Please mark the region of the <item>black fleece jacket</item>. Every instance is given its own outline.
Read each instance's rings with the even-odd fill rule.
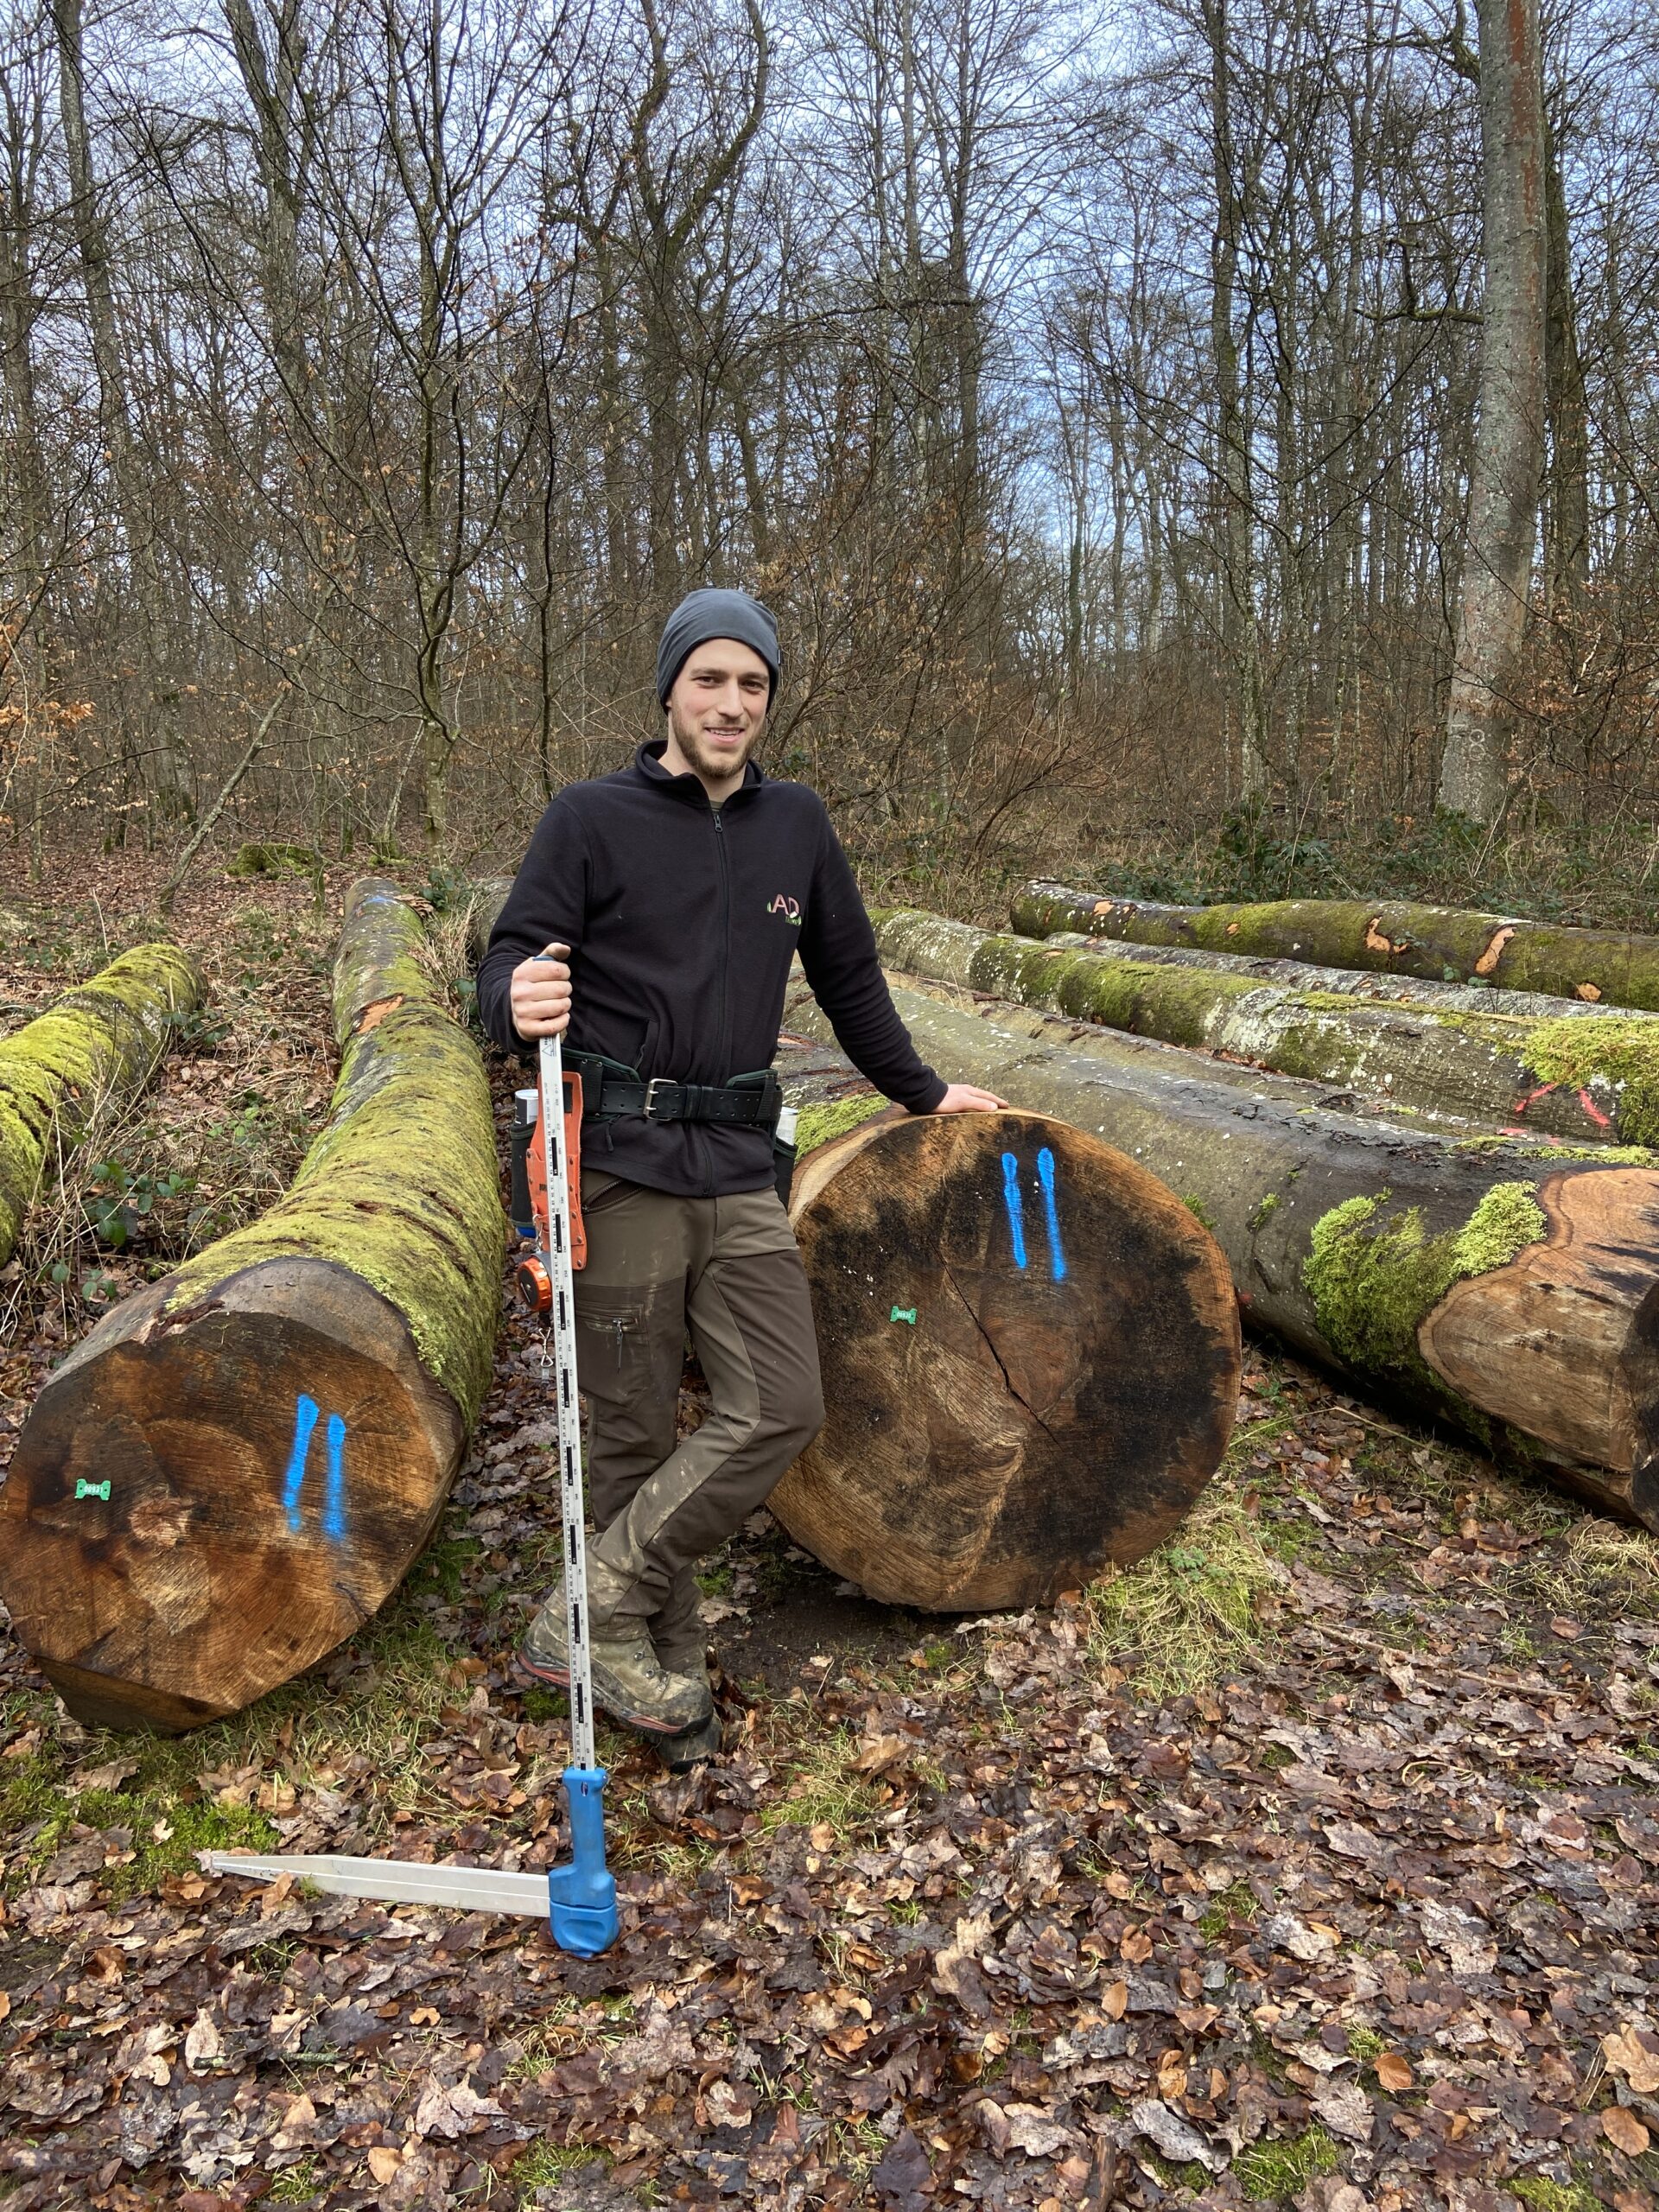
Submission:
[[[642,1075],[719,1085],[769,1065],[776,1051],[791,957],[796,954],[846,1053],[881,1092],[916,1113],[933,1110],[947,1086],[916,1054],[882,977],[873,931],[846,858],[819,797],[804,785],[768,779],[751,762],[742,785],[716,810],[694,775],[671,775],[662,766],[663,739],[641,746],[630,768],[566,787],[545,810],[477,974],[479,1006],[486,1030],[504,1050],[524,1052],[509,1004],[512,969],[553,942],[570,946],[574,1004],[569,1046],[632,1065]],[[591,1165],[646,1186],[685,1195],[731,1194],[765,1188],[773,1179],[769,1135],[750,1128],[628,1117],[583,1129],[584,1154]]]

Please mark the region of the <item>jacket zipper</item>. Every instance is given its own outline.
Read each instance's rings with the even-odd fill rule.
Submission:
[[[715,1027],[715,1058],[713,1082],[721,1084],[728,1077],[728,1058],[730,1049],[728,1036],[728,976],[730,962],[730,893],[728,861],[724,836],[722,810],[710,805],[715,836],[719,882],[719,945],[718,1012]],[[700,1132],[710,1195],[715,1190],[714,1154],[705,1134]]]

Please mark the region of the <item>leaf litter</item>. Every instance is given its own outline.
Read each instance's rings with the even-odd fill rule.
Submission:
[[[759,1515],[705,1573],[705,1618],[720,1646],[726,1751],[707,1769],[670,1778],[632,1738],[603,1734],[623,1935],[600,1961],[567,1959],[531,1922],[393,1908],[202,1876],[195,1852],[227,1841],[538,1868],[562,1856],[563,1704],[513,1677],[512,1648],[557,1560],[557,1496],[538,1345],[509,1311],[492,1395],[440,1532],[393,1604],[321,1668],[238,1719],[172,1744],[118,1737],[68,1722],[8,1636],[0,1649],[0,2191],[11,2207],[549,2206],[994,2207],[1294,2204],[1308,2212],[1650,2208],[1659,2174],[1659,1986],[1653,1936],[1659,1838],[1659,1628],[1653,1542],[1350,1400],[1294,1363],[1253,1351],[1234,1450],[1205,1501],[1159,1555],[1048,1610],[961,1622],[892,1611],[835,1583]],[[309,963],[302,1081],[313,1090],[329,930],[286,885],[266,890],[269,956],[242,963],[232,1036],[276,1036]],[[26,1284],[0,1356],[0,1459],[41,1377],[94,1311]],[[194,1052],[170,1070],[153,1111],[158,1158],[195,1111]],[[180,934],[226,943],[225,895],[180,902]],[[139,929],[137,875],[104,886],[103,909]],[[694,1425],[705,1397],[690,1373],[682,1416]],[[504,1124],[513,1071],[494,1070]]]

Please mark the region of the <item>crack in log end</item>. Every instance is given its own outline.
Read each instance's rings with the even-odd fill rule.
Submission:
[[[977,1311],[963,1289],[949,1261],[942,1261],[945,1275],[990,1352],[1009,1395],[1053,1442],[1059,1440],[1055,1432],[1015,1384],[990,1332]]]
[[[1486,977],[1494,972],[1505,946],[1515,934],[1515,925],[1505,925],[1496,931],[1488,944],[1474,963],[1473,973]]]
[[[404,995],[400,993],[371,1001],[362,1009],[353,1027],[353,1035],[361,1036],[372,1032],[388,1015],[404,1003]]]

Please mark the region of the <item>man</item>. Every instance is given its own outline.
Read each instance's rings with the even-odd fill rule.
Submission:
[[[582,1187],[588,1261],[575,1280],[580,1382],[592,1411],[587,1474],[596,1535],[587,1553],[594,1698],[614,1716],[660,1738],[670,1764],[688,1764],[718,1747],[692,1562],[732,1535],[817,1432],[823,1414],[805,1273],[777,1191],[772,1148],[778,1087],[766,1073],[775,1052],[791,957],[796,953],[845,1051],[879,1090],[915,1114],[991,1109],[1002,1103],[981,1090],[946,1084],[917,1056],[882,979],[871,925],[822,801],[808,786],[766,779],[752,760],[780,675],[778,630],[766,607],[739,591],[696,590],[670,616],[658,648],[658,690],[668,726],[624,771],[566,787],[546,810],[479,969],[479,1002],[486,1029],[508,1051],[569,1030],[569,1057],[584,1077]],[[527,1672],[563,1687],[569,1664],[562,1586],[542,1605],[520,1652]],[[714,1397],[710,1417],[677,1446],[676,1408],[687,1326]]]

